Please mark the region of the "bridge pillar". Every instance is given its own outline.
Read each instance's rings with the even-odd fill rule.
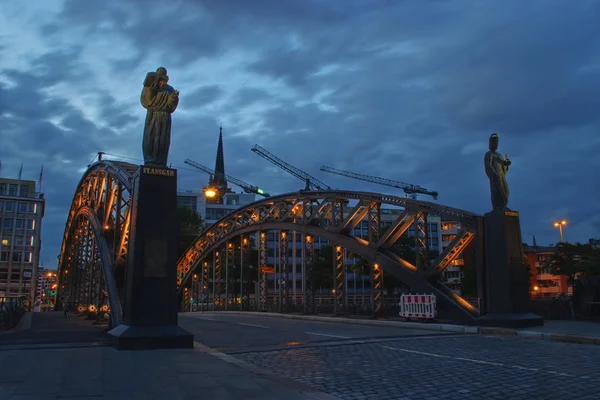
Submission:
[[[478,319],[478,324],[483,325],[517,328],[543,325],[543,318],[529,311],[529,272],[524,260],[519,218],[519,213],[508,210],[487,212],[479,222],[478,226],[479,234],[483,234],[483,241],[479,242],[480,255],[478,259],[481,285],[482,311],[483,316]]]
[[[314,286],[313,273],[315,251],[314,250],[314,241],[312,236],[308,235],[304,235],[303,258],[302,272],[304,293],[303,292],[304,312],[306,314],[315,314]]]
[[[384,318],[384,304],[383,269],[377,264],[371,264],[371,299],[372,318]]]
[[[267,273],[269,268],[267,264],[268,262],[268,231],[259,231],[258,259],[259,266],[258,271],[258,296],[257,296],[259,307],[259,311],[266,311],[267,309],[268,298]]]
[[[347,311],[347,280],[346,267],[344,253],[344,249],[339,245],[335,245],[334,250],[334,263],[333,267],[334,281],[334,314],[345,314]]]
[[[123,305],[123,323],[108,332],[113,336],[115,345],[120,349],[193,348],[193,336],[178,325],[177,267],[177,239],[176,207],[177,177],[176,170],[163,167],[140,166],[133,177],[131,207],[130,231],[128,249],[128,262],[126,276],[125,301]]]

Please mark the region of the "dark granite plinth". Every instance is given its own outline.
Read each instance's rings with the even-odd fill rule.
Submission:
[[[510,210],[496,210],[484,215],[483,221],[484,229],[484,257],[482,271],[483,296],[482,307],[483,316],[478,319],[478,324],[489,326],[511,327],[513,328],[543,325],[543,318],[531,313],[529,307],[530,299],[529,289],[530,283],[529,272],[523,258],[523,251],[519,217],[518,213]]]
[[[194,344],[193,335],[176,325],[160,326],[130,326],[122,324],[108,333],[112,336],[111,343],[119,350],[137,350],[160,349],[174,349],[193,348]]]
[[[115,337],[117,348],[124,349],[191,347],[194,337],[178,326],[178,305],[176,287],[177,233],[176,206],[177,178],[176,170],[154,166],[140,166],[133,179],[130,230],[128,249],[128,262],[126,274],[125,299],[123,306],[123,325],[113,329],[108,333]]]
[[[517,314],[515,313],[507,313],[505,314],[487,314],[477,319],[477,325],[482,326],[496,327],[513,328],[513,329],[539,326],[543,326],[544,322],[542,317],[532,313]]]

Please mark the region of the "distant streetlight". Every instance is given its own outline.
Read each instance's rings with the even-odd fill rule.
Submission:
[[[207,198],[212,198],[216,196],[216,190],[213,189],[209,187],[204,190],[204,193]]]
[[[561,220],[563,221],[556,221],[554,222],[554,226],[559,228],[560,238],[560,242],[562,243],[564,242],[563,237],[563,226],[567,224],[567,221],[565,220]]]

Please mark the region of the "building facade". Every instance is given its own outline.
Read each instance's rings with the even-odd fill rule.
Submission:
[[[0,178],[0,297],[17,297],[26,296],[30,304],[34,303],[37,285],[38,265],[41,246],[41,233],[42,221],[44,214],[45,200],[42,194],[36,192],[36,182],[32,181]]]
[[[207,226],[211,225],[230,213],[255,201],[255,194],[228,192],[223,195],[223,200],[222,204],[208,202],[203,192],[199,191],[186,190],[177,193],[177,203],[178,207],[187,207],[199,213],[202,218],[207,224]]]
[[[462,268],[464,265],[464,259],[461,253],[457,258],[453,260],[452,264],[446,268],[442,275],[442,283],[455,292],[460,295],[461,293],[461,289],[462,279],[464,275]],[[448,220],[441,221],[441,247],[442,251],[446,249],[455,238],[462,228],[460,222]]]
[[[566,276],[552,275],[546,265],[548,261],[555,251],[555,248],[551,246],[537,246],[534,238],[534,245],[530,246],[524,244],[524,250],[528,261],[532,269],[530,289],[531,296],[535,298],[546,297],[559,297],[572,295],[573,289]]]
[[[45,269],[42,265],[38,268],[35,305],[38,306],[40,311],[49,311],[53,310],[55,304],[55,300],[58,281],[57,270]],[[34,312],[38,310],[34,308]]]

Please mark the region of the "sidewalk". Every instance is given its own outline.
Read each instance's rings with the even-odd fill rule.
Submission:
[[[469,326],[430,322],[408,322],[389,320],[379,320],[355,318],[316,316],[312,315],[267,313],[263,312],[217,311],[221,313],[227,313],[247,315],[254,315],[266,317],[298,319],[372,326],[383,326],[403,328],[475,334],[509,335],[513,335],[529,339],[600,345],[600,323],[596,322],[563,320],[551,321],[545,321],[544,326],[540,327],[513,329],[509,328]],[[191,314],[202,314],[202,312],[195,312]]]
[[[58,313],[31,313],[19,328],[0,337],[0,400],[34,399],[39,400],[67,398],[141,400],[151,399],[164,400],[194,399],[303,400],[308,399],[335,400],[335,397],[322,393],[287,378],[283,378],[197,343],[194,349],[135,351],[118,351],[110,347],[104,326],[94,325],[93,321],[74,315],[66,319]]]
[[[50,399],[74,397],[78,398],[128,400],[167,399],[171,400],[186,399],[259,399],[263,400],[337,399],[332,396],[312,392],[303,385],[284,379],[275,380],[274,376],[244,369],[244,364],[236,360],[225,360],[208,353],[201,347],[191,350],[117,351],[108,347],[14,350],[0,352],[0,385],[0,399],[14,400],[21,399]]]

